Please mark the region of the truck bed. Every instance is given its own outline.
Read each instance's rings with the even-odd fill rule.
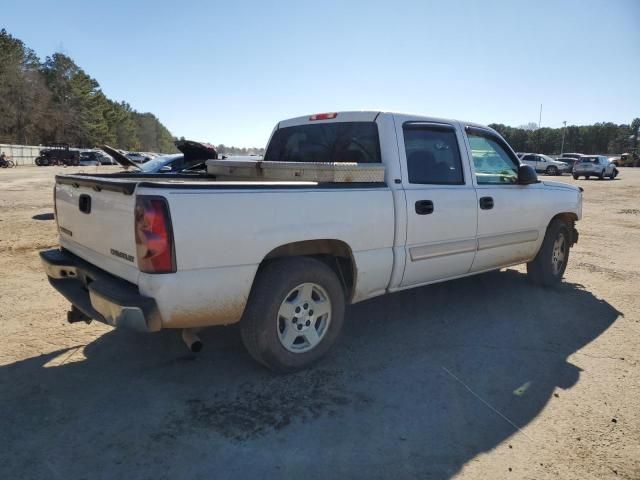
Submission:
[[[329,183],[281,181],[222,181],[211,176],[184,174],[135,174],[124,172],[113,174],[86,174],[60,175],[56,177],[56,216],[59,226],[61,247],[105,272],[137,285],[140,295],[156,299],[163,328],[183,328],[239,321],[260,263],[273,251],[285,245],[310,241],[339,241],[348,247],[356,265],[357,287],[350,299],[354,301],[385,293],[393,266],[393,253],[395,216],[391,189],[383,182],[359,183]],[[176,272],[163,274],[146,273],[140,270],[136,244],[136,201],[142,197],[163,199],[167,202],[174,239]],[[90,203],[91,209],[82,209],[81,198]]]

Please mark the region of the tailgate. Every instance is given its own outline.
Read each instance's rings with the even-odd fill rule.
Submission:
[[[60,236],[60,245],[75,254],[99,268],[133,283],[137,283],[139,272],[135,256],[136,252],[134,224],[135,195],[121,191],[114,191],[92,187],[89,182],[68,182],[74,177],[67,177],[62,180],[57,180],[55,189],[57,222]]]

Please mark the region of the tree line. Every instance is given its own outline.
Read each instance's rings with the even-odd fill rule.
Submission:
[[[127,150],[166,152],[176,152],[171,133],[153,114],[136,112],[127,102],[117,102],[106,97],[97,81],[84,72],[71,58],[61,53],[56,53],[41,62],[36,53],[2,28],[0,32],[0,143],[27,144],[67,143],[75,147],[89,148],[106,143]]]
[[[266,149],[262,148],[249,148],[243,147],[227,146],[223,144],[216,145],[216,150],[219,154],[230,155],[264,155]]]
[[[553,155],[558,155],[562,152],[575,152],[589,154],[618,154],[635,151],[637,144],[640,125],[640,118],[636,118],[629,124],[622,124],[618,125],[610,122],[579,126],[574,125],[558,128],[536,128],[535,124],[521,127],[512,127],[501,124],[490,124],[489,126],[499,132],[508,142],[515,151],[524,152],[532,152]],[[563,133],[564,135],[564,148],[563,145]]]

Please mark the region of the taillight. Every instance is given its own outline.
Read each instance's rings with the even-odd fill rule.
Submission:
[[[315,114],[309,117],[309,120],[312,121],[322,120],[333,119],[337,117],[337,113],[335,112],[331,112],[333,113],[323,113]]]
[[[171,273],[176,271],[176,266],[171,221],[166,198],[151,196],[138,196],[136,200],[135,213],[135,235],[137,259],[139,270],[146,273]]]

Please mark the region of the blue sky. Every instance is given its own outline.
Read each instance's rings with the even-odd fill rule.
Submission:
[[[128,101],[136,110],[153,112],[177,136],[241,146],[263,146],[278,119],[318,112],[353,109],[386,109],[515,126],[538,120],[539,106],[543,104],[542,126],[559,127],[564,119],[571,124],[587,124],[599,121],[627,123],[640,114],[640,0],[528,1],[417,0],[413,1],[244,1],[148,0],[70,1],[3,0],[0,25],[25,42],[43,58],[57,50],[67,54],[98,81],[109,98]]]

